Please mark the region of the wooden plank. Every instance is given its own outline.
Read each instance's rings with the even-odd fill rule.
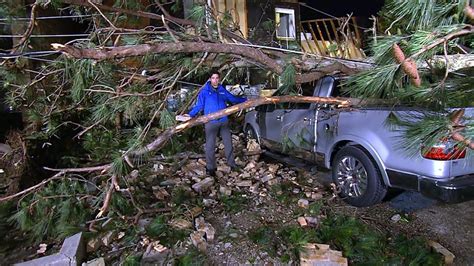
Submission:
[[[320,55],[325,55],[325,54],[319,45],[318,40],[318,38],[317,38],[312,26],[311,23],[308,23],[309,28],[312,35],[313,40],[315,43]]]
[[[339,37],[339,34],[335,25],[334,20],[333,18],[332,20],[330,20],[331,27],[335,35],[336,40],[338,48],[341,54],[341,57],[344,57],[344,52],[342,48],[341,41]]]
[[[333,39],[327,26],[326,21],[327,20],[323,20],[322,23],[323,24],[327,34],[329,41],[332,42],[333,40]]]
[[[236,1],[236,14],[238,15],[239,19],[239,23],[240,29],[244,37],[244,38],[248,38],[248,20],[247,15],[248,11],[247,10],[247,6],[246,1]]]
[[[322,41],[322,42],[326,50],[326,53],[324,54],[328,54],[329,50],[329,48],[326,42],[325,41],[324,37],[321,30],[319,26],[319,24],[320,23],[316,22],[315,21],[316,27],[321,37]]]
[[[308,39],[306,37],[306,32],[305,32],[302,24],[300,22],[300,32],[302,33],[304,40],[306,43],[308,47],[310,52],[314,54],[317,54],[314,50]],[[302,42],[301,45],[303,48]],[[302,39],[301,42],[303,41]]]
[[[356,33],[357,43],[358,48],[362,47],[361,46],[361,37],[358,26],[357,27],[357,23],[354,16],[353,18],[352,16],[352,20],[355,33]]]

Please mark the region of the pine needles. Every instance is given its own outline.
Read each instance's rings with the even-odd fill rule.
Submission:
[[[296,69],[294,65],[292,64],[287,64],[283,72],[280,76],[280,83],[281,85],[278,90],[278,95],[287,95],[295,91],[296,85],[296,79],[295,81],[296,73]]]
[[[66,179],[59,182],[51,183],[40,191],[26,198],[19,203],[19,209],[8,221],[14,222],[20,229],[29,233],[32,239],[38,241],[50,237],[57,237],[62,238],[84,229],[86,219],[90,218],[91,210],[88,206],[90,203],[90,199],[94,197],[86,193],[83,183]]]

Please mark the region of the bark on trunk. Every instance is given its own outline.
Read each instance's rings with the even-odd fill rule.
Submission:
[[[133,156],[139,156],[162,148],[172,136],[182,131],[198,125],[203,124],[216,119],[253,107],[266,104],[274,104],[286,102],[311,103],[333,104],[339,107],[349,107],[352,100],[344,98],[317,97],[299,96],[280,96],[278,97],[263,97],[247,100],[246,102],[236,105],[227,108],[217,112],[195,118],[186,122],[179,124],[162,132],[155,140],[143,148],[132,152],[128,155]]]
[[[275,61],[259,50],[254,48],[229,44],[217,43],[182,42],[181,42],[177,43],[141,44],[143,45],[125,46],[117,47],[106,49],[81,49],[70,45],[52,44],[53,49],[63,52],[75,58],[82,59],[104,60],[147,55],[145,54],[162,53],[193,53],[202,52],[228,54],[239,55],[257,62],[263,65],[272,71],[279,74],[283,71],[283,68]]]

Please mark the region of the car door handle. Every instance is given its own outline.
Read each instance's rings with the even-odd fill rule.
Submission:
[[[280,120],[282,120],[282,116],[276,116],[276,120],[282,121]]]

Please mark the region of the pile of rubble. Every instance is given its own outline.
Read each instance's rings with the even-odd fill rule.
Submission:
[[[132,190],[136,191],[141,188],[151,188],[153,193],[149,195],[155,198],[157,202],[164,203],[173,208],[172,198],[173,190],[178,187],[184,189],[202,202],[199,206],[210,207],[216,207],[223,198],[238,195],[243,195],[247,198],[251,198],[256,202],[265,200],[272,193],[290,194],[300,198],[295,208],[308,209],[311,203],[322,198],[325,192],[321,185],[307,172],[293,169],[280,163],[266,162],[266,160],[259,160],[262,152],[258,143],[254,140],[244,141],[244,135],[233,136],[234,150],[236,154],[236,163],[241,170],[234,171],[225,163],[224,148],[222,144],[218,145],[216,177],[206,176],[204,156],[196,154],[186,157],[180,161],[175,160],[169,163],[157,160],[154,164],[150,175],[147,169],[134,170],[129,177]],[[190,210],[192,214],[171,219],[167,222],[170,227],[190,232],[189,238],[181,244],[181,250],[185,250],[192,246],[205,253],[216,239],[216,230],[213,225],[205,220],[202,208],[197,206]],[[142,265],[161,264],[169,263],[180,251],[176,247],[168,248],[157,240],[142,234],[135,250],[140,250],[144,251],[141,261]],[[87,242],[87,250],[89,254],[94,253],[101,247],[119,248],[113,242],[124,238],[124,233],[113,231],[91,239]],[[298,223],[303,227],[318,225],[319,217],[302,216],[293,222]],[[145,229],[152,219],[148,218],[143,218],[138,221],[139,232],[145,233]],[[274,185],[291,184],[290,191],[279,190],[275,192]]]
[[[249,140],[246,146],[244,146],[243,135],[235,136],[234,134],[233,139],[234,148],[240,155],[236,157],[236,163],[241,169],[237,171],[232,171],[223,158],[223,144],[219,145],[218,150],[219,154],[217,162],[216,178],[210,177],[205,175],[205,160],[201,158],[187,161],[180,170],[175,173],[172,178],[161,182],[160,186],[153,186],[157,199],[163,199],[168,195],[165,188],[168,186],[185,185],[189,185],[193,191],[209,198],[216,198],[219,194],[229,196],[235,191],[247,191],[253,194],[261,196],[266,196],[271,187],[284,181],[291,182],[301,189],[305,194],[308,199],[316,200],[322,197],[320,186],[316,184],[315,180],[309,175],[305,176],[305,182],[314,185],[308,186],[303,186],[297,183],[297,172],[279,163],[267,163],[264,161],[258,161],[261,151],[259,144],[254,140]],[[154,169],[160,169],[160,165],[155,165]]]

